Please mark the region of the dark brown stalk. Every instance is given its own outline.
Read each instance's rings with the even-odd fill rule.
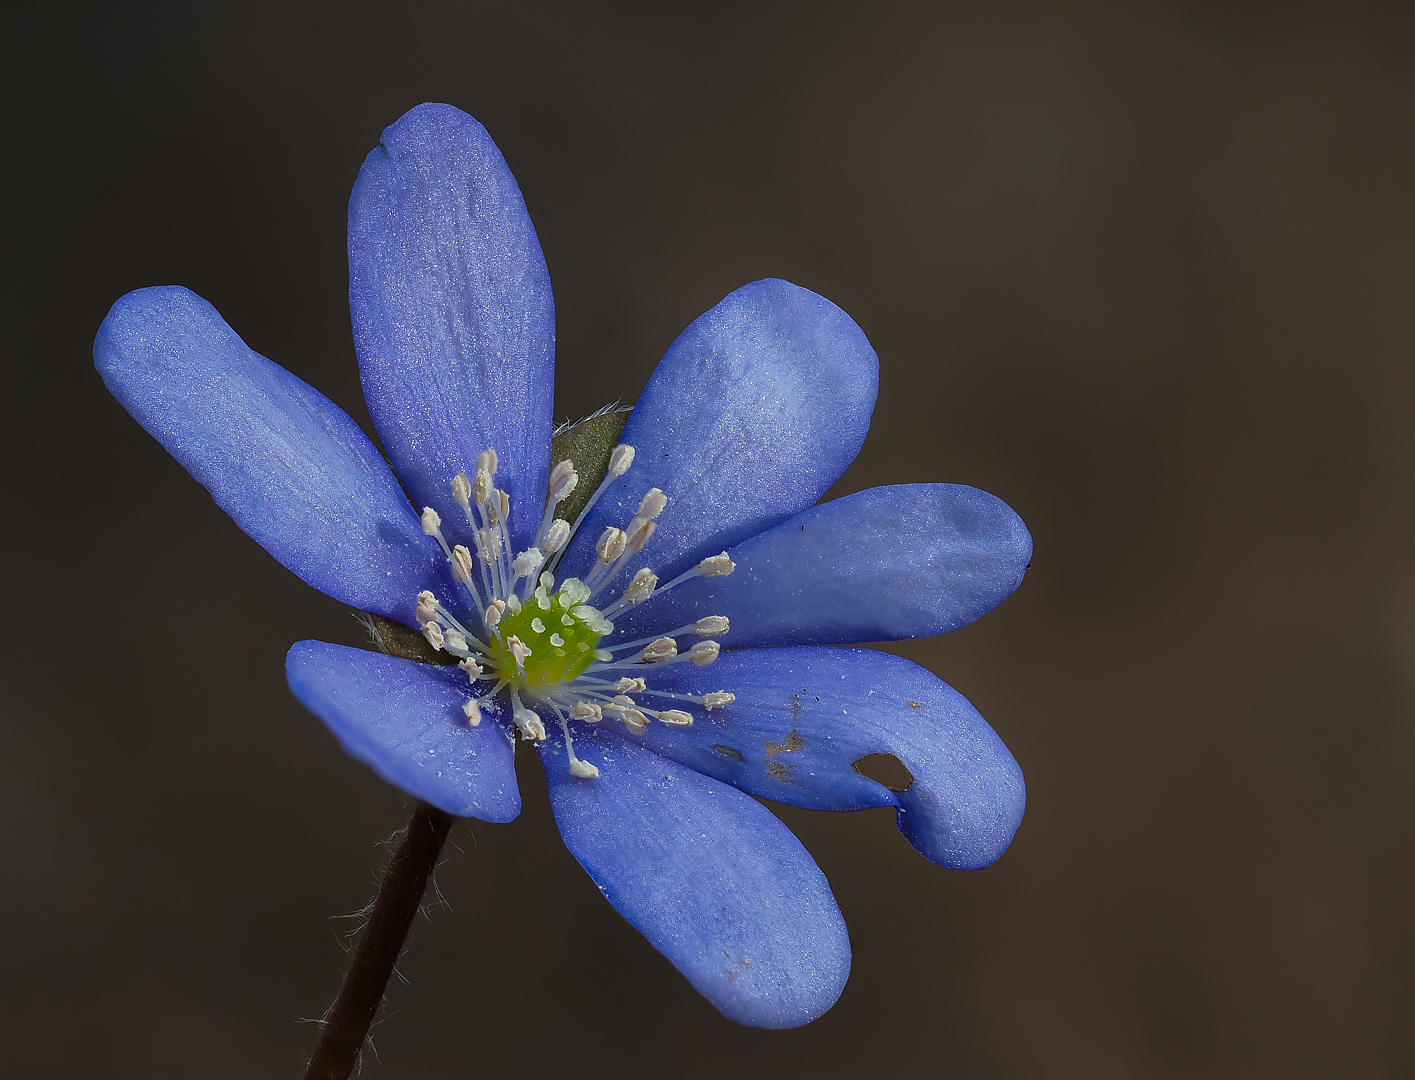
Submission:
[[[361,934],[347,970],[337,1000],[325,1020],[321,1034],[304,1080],[347,1080],[355,1066],[397,960],[453,820],[444,812],[422,805],[413,814],[385,872],[371,915]]]

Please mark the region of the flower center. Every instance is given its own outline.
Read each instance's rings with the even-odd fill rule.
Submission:
[[[726,575],[735,568],[727,553],[707,558],[661,587],[656,574],[646,566],[635,573],[619,597],[601,608],[594,603],[650,539],[668,499],[656,487],[645,494],[633,519],[624,528],[606,527],[595,544],[596,561],[583,578],[565,577],[557,591],[554,570],[570,540],[604,491],[628,470],[634,459],[634,448],[623,443],[612,451],[606,476],[572,525],[554,514],[558,506],[580,481],[572,461],[562,461],[551,471],[545,512],[534,544],[513,558],[507,526],[510,505],[507,493],[493,486],[499,458],[490,448],[479,456],[474,481],[459,472],[450,483],[452,499],[464,511],[470,543],[449,544],[436,509],[423,508],[422,530],[439,544],[464,595],[448,603],[427,589],[416,597],[416,618],[431,646],[456,656],[476,692],[462,706],[469,725],[480,724],[482,704],[497,694],[507,699],[512,720],[524,739],[546,739],[545,713],[552,713],[563,734],[571,774],[588,779],[598,776],[598,768],[576,757],[569,722],[599,723],[609,716],[632,734],[642,734],[653,719],[671,726],[691,726],[694,715],[680,708],[655,709],[649,702],[693,703],[710,710],[730,703],[735,696],[725,690],[696,695],[650,689],[645,672],[654,667],[686,661],[705,667],[717,658],[720,647],[714,638],[729,632],[729,620],[722,616],[706,617],[658,637],[616,643],[613,615],[665,593],[692,577]],[[679,637],[702,638],[680,652]]]
[[[577,597],[564,587],[553,595],[549,594],[545,583],[537,587],[531,600],[514,613],[504,616],[499,626],[500,636],[491,646],[492,667],[502,679],[528,689],[574,681],[594,661],[596,648],[602,636],[588,622],[572,613]],[[507,643],[514,638],[522,644],[524,657],[519,666]]]

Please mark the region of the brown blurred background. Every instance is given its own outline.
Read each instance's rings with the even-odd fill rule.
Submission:
[[[246,3],[140,3],[36,12],[4,34],[7,134],[4,158],[4,644],[0,659],[0,1074],[26,1078],[296,1078],[342,971],[341,937],[371,893],[383,839],[405,820],[402,797],[351,760],[285,690],[282,656],[296,638],[359,642],[348,611],[303,586],[243,535],[106,393],[90,362],[92,336],[112,301],[135,286],[181,282],[211,300],[251,345],[328,393],[366,426],[346,308],[345,209],[352,178],[383,127],[420,100],[450,101],[483,120],[519,177],[557,289],[561,418],[634,397],[664,348],[691,319],[745,281],[778,275],[827,295],[860,322],[881,356],[881,391],[870,440],[834,495],[888,481],[973,483],[1008,500],[1034,533],[1035,564],[1016,596],[971,628],[896,647],[968,695],[1025,768],[1029,811],[1009,854],[985,873],[948,873],[916,856],[883,810],[848,816],[781,811],[829,876],[853,936],[854,974],[834,1011],[797,1032],[746,1031],[723,1020],[604,903],[554,833],[536,764],[521,771],[527,810],[514,825],[460,828],[436,879],[443,901],[416,930],[364,1075],[418,1080],[478,1076],[1410,1077],[1415,731],[1415,23],[1397,5],[1181,3],[821,4]]]

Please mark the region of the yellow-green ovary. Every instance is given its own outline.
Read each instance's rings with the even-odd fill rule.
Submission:
[[[498,625],[500,639],[494,645],[494,660],[503,677],[531,688],[569,681],[580,675],[594,658],[594,651],[600,637],[567,611],[560,594],[542,598],[532,596],[518,612],[506,614]],[[517,678],[515,662],[505,644],[514,635],[531,652],[524,662],[524,677]]]

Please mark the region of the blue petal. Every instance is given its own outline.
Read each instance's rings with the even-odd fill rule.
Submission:
[[[297,642],[287,654],[287,680],[297,699],[326,724],[349,755],[366,764],[388,783],[450,814],[493,822],[508,822],[519,815],[521,804],[514,770],[512,736],[498,701],[487,701],[480,725],[470,727],[460,707],[469,696],[467,678],[459,669],[421,664],[403,659],[316,641]]]
[[[94,346],[95,364],[112,394],[208,491],[241,528],[305,582],[345,603],[407,622],[416,592],[442,580],[442,558],[427,537],[387,465],[359,427],[333,403],[293,375],[249,349],[209,303],[182,287],[159,287],[135,291],[118,300],[102,325]]]
[[[709,711],[690,704],[678,705],[696,716],[692,728],[672,728],[654,722],[637,741],[660,754],[759,796],[813,809],[851,810],[884,805],[897,806],[897,825],[917,850],[934,862],[955,869],[979,869],[992,863],[1006,850],[1024,814],[1025,788],[1019,767],[997,735],[963,697],[927,671],[902,658],[875,651],[828,648],[791,648],[725,652],[707,669],[679,663],[647,677],[651,689],[693,693],[726,690],[737,695],[733,704]],[[855,771],[854,763],[867,754],[895,754],[914,778],[904,792],[895,792]]]
[[[823,874],[791,832],[769,811],[742,793],[585,725],[577,725],[574,746],[580,757],[601,769],[597,780],[571,777],[558,739],[540,744],[554,813],[567,847],[618,911],[729,1019],[755,1027],[782,1028],[804,1025],[831,1008],[849,974],[850,950],[845,926]]]
[[[502,463],[496,481],[511,497],[513,537],[519,547],[529,543],[544,507],[553,388],[554,314],[550,282],[541,250],[513,175],[485,129],[468,115],[448,105],[423,104],[385,130],[380,146],[368,155],[355,184],[349,206],[350,301],[356,349],[370,413],[395,468],[417,506],[449,507],[448,484],[458,471],[473,475],[478,453],[495,448]]]
[[[809,509],[730,550],[738,568],[729,576],[695,579],[615,620],[624,640],[675,629],[706,615],[728,615],[732,626],[724,642],[734,648],[763,645],[848,643],[918,637],[950,631],[976,620],[1009,596],[1020,583],[1031,556],[1031,539],[1020,518],[1003,502],[988,493],[967,486],[934,484],[873,488]]]
[[[632,469],[611,488],[588,520],[563,564],[566,573],[579,574],[595,562],[592,546],[603,526],[628,524],[646,490],[658,486],[669,498],[649,547],[628,566],[651,565],[664,580],[704,557],[722,551],[815,503],[856,456],[866,434],[877,393],[878,360],[861,330],[841,309],[818,295],[784,281],[767,279],[741,287],[691,324],[668,349],[629,418],[622,438],[638,450]]]

